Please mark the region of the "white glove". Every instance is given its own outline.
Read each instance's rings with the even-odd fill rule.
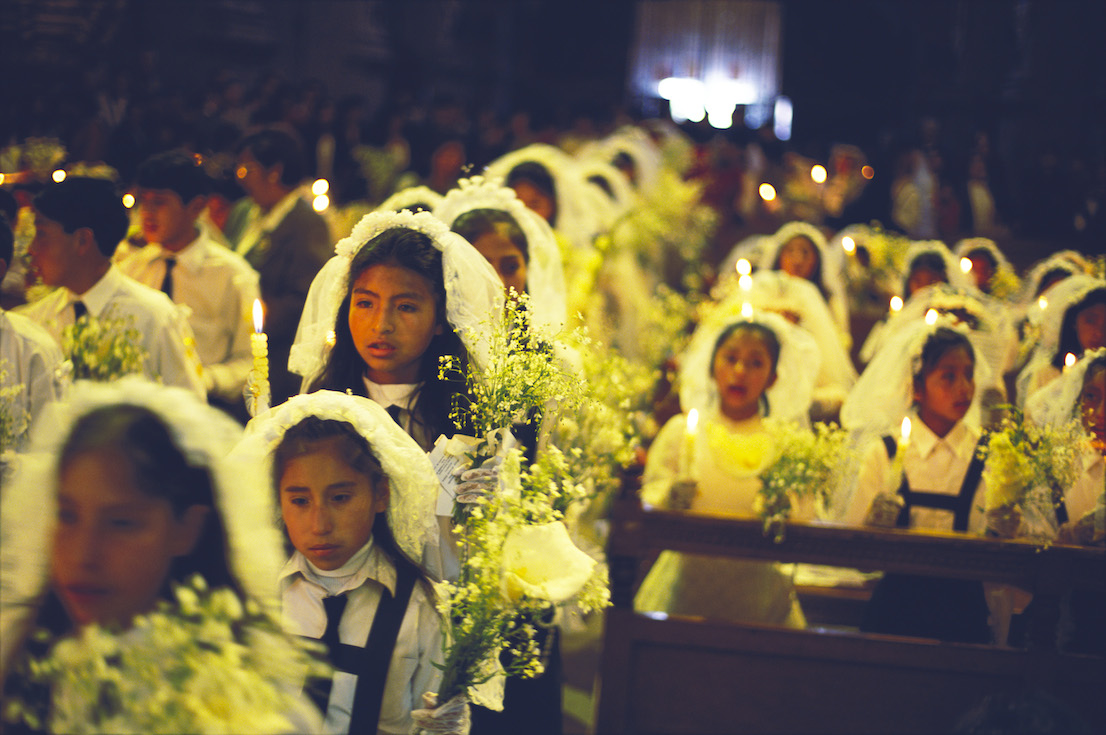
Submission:
[[[671,510],[689,510],[695,498],[699,493],[697,483],[693,480],[680,480],[673,483],[669,490],[667,501],[667,508]]]
[[[497,495],[499,484],[499,472],[502,462],[502,458],[496,457],[484,463],[481,467],[458,470],[457,474],[460,481],[456,488],[456,501],[460,503],[475,503],[485,501]]]
[[[422,695],[424,709],[415,709],[410,713],[415,725],[415,733],[422,735],[468,735],[471,727],[471,709],[466,695],[456,695],[441,706],[437,706],[437,693],[427,692]]]
[[[898,517],[905,503],[904,498],[898,494],[880,493],[873,500],[864,522],[867,525],[888,528],[896,527]]]

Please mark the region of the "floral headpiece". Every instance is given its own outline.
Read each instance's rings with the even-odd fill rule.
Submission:
[[[450,228],[462,214],[478,209],[490,209],[508,213],[518,225],[527,241],[528,251],[527,276],[527,291],[530,295],[531,310],[536,323],[555,332],[564,326],[566,319],[566,290],[560,250],[553,231],[545,220],[527,207],[518,199],[513,190],[496,181],[477,176],[459,181],[457,187],[449,191],[433,211],[434,215]]]
[[[388,477],[390,489],[388,512],[389,525],[400,548],[415,561],[423,561],[433,574],[440,575],[435,551],[439,545],[439,529],[434,510],[440,484],[425,452],[388,414],[384,408],[370,399],[339,392],[326,390],[296,396],[251,420],[242,439],[230,455],[253,467],[264,478],[272,477],[273,453],[288,430],[308,417],[346,422],[366,440]]]
[[[502,283],[489,263],[463,238],[430,213],[390,212],[377,211],[364,216],[348,236],[337,243],[335,256],[323,266],[312,283],[289,359],[289,370],[307,378],[315,377],[325,363],[333,342],[333,331],[339,308],[347,290],[350,264],[357,253],[375,237],[391,229],[402,228],[418,231],[427,236],[442,254],[442,266],[446,297],[445,311],[446,319],[464,343],[472,359],[481,365],[486,363],[489,343],[486,334],[489,322],[501,319],[505,301]]]
[[[396,211],[405,210],[417,205],[426,205],[432,211],[441,203],[443,196],[436,191],[424,185],[419,185],[400,190],[394,193],[378,206],[375,211]]]

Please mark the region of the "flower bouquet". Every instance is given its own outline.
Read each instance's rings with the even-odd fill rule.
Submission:
[[[0,459],[7,452],[13,450],[20,445],[30,425],[30,413],[23,407],[20,397],[24,389],[23,384],[8,384],[8,361],[0,358]]]
[[[795,502],[811,501],[823,508],[828,504],[832,488],[836,487],[840,470],[844,466],[847,453],[847,432],[837,426],[818,423],[812,431],[793,424],[779,424],[772,433],[777,437],[778,457],[760,473],[761,485],[755,506],[764,523],[764,533],[774,532],[777,543],[783,540],[784,525],[791,513]]]
[[[1062,501],[1064,490],[1075,482],[1080,471],[1080,458],[1090,441],[1078,419],[1061,426],[1040,426],[1027,419],[1021,410],[1011,407],[1011,412],[989,436],[986,443],[979,448],[980,456],[986,460],[983,476],[986,483],[984,510],[995,516],[1009,516],[1029,511],[1052,510]],[[1047,519],[1050,524],[1054,522],[1054,510]]]
[[[142,373],[147,355],[141,345],[142,336],[131,318],[115,318],[109,315],[98,318],[87,314],[63,330],[62,341],[63,352],[72,366],[71,378],[107,382],[129,374]]]
[[[314,652],[316,644],[282,633],[278,623],[251,601],[243,605],[238,596],[226,587],[210,591],[198,575],[175,590],[175,601],[161,603],[155,612],[136,618],[131,629],[119,633],[94,624],[85,626],[77,635],[58,640],[46,658],[27,662],[30,682],[50,686],[49,711],[19,699],[10,700],[5,715],[10,721],[24,721],[30,728],[69,733],[258,733],[299,732],[319,725],[313,705],[301,695],[299,685],[309,676],[328,676],[328,668]]]

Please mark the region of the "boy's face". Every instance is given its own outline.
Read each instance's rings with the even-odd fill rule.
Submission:
[[[80,270],[79,255],[81,248],[79,229],[72,233],[66,233],[61,224],[44,216],[36,211],[34,216],[35,234],[28,251],[32,269],[42,280],[44,284],[54,287],[67,286],[75,281],[75,277]]]
[[[144,189],[139,192],[138,199],[141,227],[146,240],[151,243],[158,243],[168,250],[176,252],[192,242],[196,235],[195,221],[204,208],[205,201],[203,197],[196,196],[186,205],[175,191],[164,189]]]

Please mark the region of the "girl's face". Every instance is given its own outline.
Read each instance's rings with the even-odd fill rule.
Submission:
[[[943,437],[966,415],[974,396],[974,359],[965,347],[959,346],[948,350],[937,362],[933,369],[925,375],[920,387],[916,388],[914,397],[920,419],[936,434]]]
[[[911,295],[920,288],[937,283],[947,283],[947,279],[944,274],[932,269],[922,267],[912,271],[908,283],[908,296]]]
[[[1080,398],[1080,407],[1082,422],[1085,429],[1092,435],[1094,442],[1101,452],[1106,452],[1106,368],[1099,368],[1092,372],[1088,371]]]
[[[555,209],[555,205],[552,198],[547,195],[528,181],[520,180],[513,187],[518,199],[530,209],[542,217],[548,222],[552,219]]]
[[[1080,344],[1084,351],[1097,349],[1106,346],[1106,304],[1100,303],[1085,308],[1078,313],[1075,319],[1076,332]]]
[[[279,494],[282,517],[293,546],[318,568],[327,571],[341,568],[371,537],[376,514],[385,511],[389,497],[387,483],[380,483],[376,488],[369,478],[344,460],[334,439],[319,441],[313,451],[291,458],[284,466],[280,481]]]
[[[818,254],[815,246],[806,238],[801,236],[792,238],[781,248],[779,256],[780,269],[795,277],[809,280],[813,275],[818,263]]]
[[[737,329],[718,347],[713,360],[712,373],[719,391],[722,413],[730,419],[741,420],[751,418],[758,413],[760,396],[775,383],[776,375],[772,356],[763,338],[754,332],[744,329]]]
[[[368,268],[356,279],[351,294],[348,321],[352,338],[358,352],[365,364],[367,377],[377,384],[406,384],[416,383],[422,358],[434,336],[442,333],[443,328],[439,322],[437,305],[430,281],[424,276],[401,266],[390,264],[377,264]]]
[[[149,495],[138,488],[130,462],[117,451],[86,451],[73,456],[59,473],[58,522],[52,546],[51,582],[72,621],[79,626],[91,623],[127,625],[132,617],[152,610],[168,576],[173,559],[191,551],[199,536],[208,507],[191,506],[179,519],[168,500]]]
[[[512,288],[518,295],[526,292],[527,265],[526,260],[521,250],[497,227],[476,239],[472,244],[480,253],[495,269],[508,291]]]
[[[971,273],[975,283],[978,288],[985,291],[989,290],[990,283],[995,274],[995,269],[990,259],[983,255],[977,253],[968,256],[972,264]]]

